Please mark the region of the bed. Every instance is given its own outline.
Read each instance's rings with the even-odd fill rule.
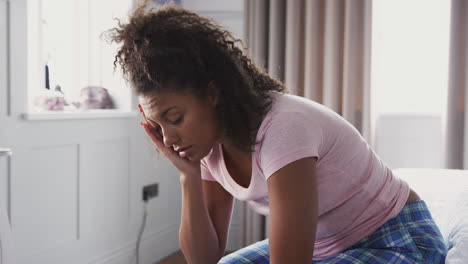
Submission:
[[[394,174],[408,182],[411,187],[416,191],[427,204],[435,221],[439,227],[449,250],[446,262],[448,264],[464,264],[468,263],[468,170],[428,169],[394,169]],[[0,253],[0,258],[3,252],[3,264],[15,263],[14,258],[15,255],[11,237],[10,228],[5,208],[2,208],[2,203],[0,203],[0,236],[3,248]]]
[[[448,253],[446,263],[451,264],[457,264],[468,263],[468,170],[430,169],[394,169],[394,174],[408,182],[409,184],[427,204],[435,221],[439,227],[443,236],[448,249]]]

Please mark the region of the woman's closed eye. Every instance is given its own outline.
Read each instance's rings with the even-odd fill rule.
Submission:
[[[183,121],[183,118],[182,117],[174,121],[169,121],[169,123],[176,125]],[[156,131],[161,133],[162,131],[161,127],[158,125],[156,125],[151,128]]]
[[[183,119],[184,118],[180,118],[174,121],[169,122],[172,124],[179,124]]]

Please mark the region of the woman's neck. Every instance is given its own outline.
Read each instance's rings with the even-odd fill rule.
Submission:
[[[238,149],[233,143],[228,140],[221,142],[221,145],[223,150],[224,156],[228,156],[231,160],[250,160],[251,158],[251,153],[247,153]]]

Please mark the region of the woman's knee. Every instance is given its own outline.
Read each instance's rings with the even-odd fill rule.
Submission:
[[[269,254],[268,239],[260,241],[246,247],[240,249],[234,252],[223,257],[218,263],[219,264],[245,263],[254,263],[263,264],[269,263]]]

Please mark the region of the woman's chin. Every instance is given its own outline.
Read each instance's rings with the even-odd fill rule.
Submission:
[[[214,146],[208,150],[201,152],[203,153],[198,152],[196,153],[192,153],[192,155],[187,156],[188,159],[192,161],[200,161],[204,158],[211,154],[211,152]]]
[[[186,158],[191,161],[196,162],[198,162],[202,160],[205,156],[206,155],[200,156],[196,154],[193,154],[186,157]]]

